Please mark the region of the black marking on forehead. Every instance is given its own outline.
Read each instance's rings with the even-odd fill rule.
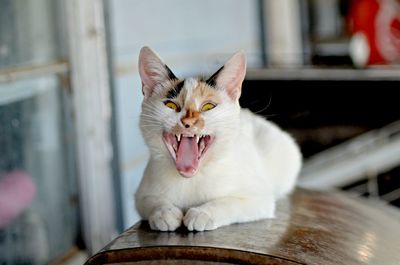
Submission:
[[[178,97],[178,96],[182,89],[184,85],[185,80],[183,80],[179,82],[175,87],[168,91],[166,98],[171,99]]]
[[[216,79],[218,75],[222,70],[225,67],[223,66],[218,70],[209,78],[205,81],[206,83],[207,84],[212,87],[215,87],[216,85]]]
[[[164,64],[165,67],[167,71],[168,77],[170,80],[178,79],[167,65]]]

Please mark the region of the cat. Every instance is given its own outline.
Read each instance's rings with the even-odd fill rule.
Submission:
[[[225,225],[274,217],[276,200],[291,192],[295,185],[302,163],[302,156],[298,146],[290,135],[284,132],[276,125],[240,106],[239,101],[242,83],[246,72],[246,58],[243,51],[237,52],[214,74],[206,80],[197,78],[178,79],[157,54],[147,47],[142,47],[139,57],[139,72],[142,83],[143,102],[140,117],[140,128],[145,141],[150,150],[150,157],[135,197],[136,208],[143,219],[148,221],[152,230],[173,231],[183,224],[190,231],[212,230]]]

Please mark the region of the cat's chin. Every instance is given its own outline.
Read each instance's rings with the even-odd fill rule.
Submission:
[[[212,135],[201,135],[182,133],[184,134],[175,134],[164,132],[162,137],[165,144],[175,163],[176,168],[179,173],[183,176],[188,178],[194,176],[197,172],[199,168],[201,162],[204,156],[216,137]]]

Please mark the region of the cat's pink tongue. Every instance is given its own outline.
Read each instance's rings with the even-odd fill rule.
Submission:
[[[199,151],[197,143],[195,137],[182,137],[176,154],[176,167],[179,172],[185,177],[189,177],[193,176],[196,172],[199,164]]]

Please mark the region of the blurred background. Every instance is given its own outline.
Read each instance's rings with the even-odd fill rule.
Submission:
[[[248,57],[248,71],[240,104],[277,123],[292,134],[300,145],[305,158],[305,165],[299,180],[300,187],[347,190],[350,194],[379,200],[400,208],[400,111],[397,91],[400,79],[400,0],[202,0],[150,0],[146,1],[130,0],[0,0],[0,265],[23,264],[82,264],[86,257],[101,248],[119,233],[140,219],[134,208],[133,195],[141,178],[148,154],[138,127],[138,121],[142,96],[137,61],[140,48],[146,45],[158,52],[178,77],[213,74],[236,50],[243,49]]]

